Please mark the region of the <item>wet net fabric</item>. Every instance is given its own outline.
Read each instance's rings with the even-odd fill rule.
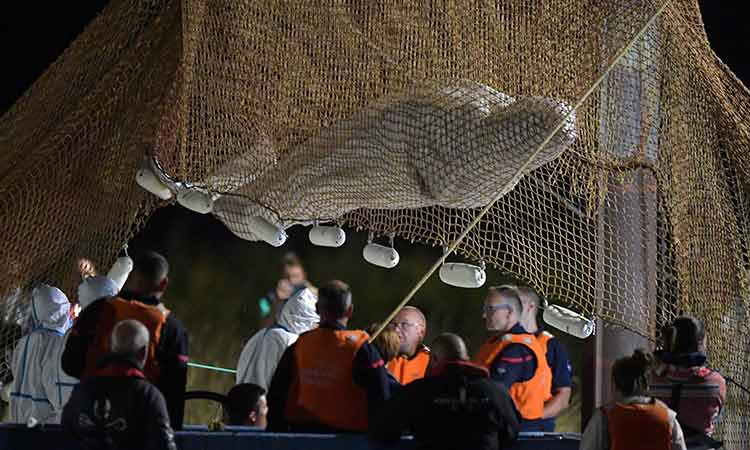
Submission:
[[[155,157],[171,178],[208,190],[214,198],[213,213],[241,238],[256,239],[255,216],[282,227],[324,221],[436,246],[449,246],[488,202],[500,198],[456,250],[461,256],[515,274],[558,303],[654,338],[660,325],[681,313],[694,314],[706,323],[712,363],[740,383],[750,384],[750,230],[750,94],[710,50],[696,2],[629,0],[591,2],[579,0],[472,2],[323,1],[298,2],[114,0],[0,121],[0,231],[5,241],[0,251],[0,289],[6,298],[40,280],[54,281],[72,293],[75,257],[88,254],[101,268],[110,265],[117,251],[162,203],[134,183],[135,174],[145,155]],[[750,442],[750,398],[731,386],[719,433],[731,449],[746,448]],[[3,342],[10,340],[16,327],[3,327]]]

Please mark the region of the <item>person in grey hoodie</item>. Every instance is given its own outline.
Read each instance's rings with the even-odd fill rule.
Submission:
[[[272,326],[262,329],[249,339],[242,350],[238,363],[236,377],[236,384],[247,383],[253,383],[267,390],[277,366],[285,350],[296,341],[299,335],[317,326],[319,318],[315,308],[317,297],[310,288],[304,288],[288,299],[277,315],[276,321]]]

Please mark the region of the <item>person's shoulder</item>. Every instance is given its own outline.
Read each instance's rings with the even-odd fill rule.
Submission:
[[[264,329],[259,332],[262,333],[258,339],[263,341],[262,345],[266,345],[266,342],[273,343],[283,346],[288,346],[295,342],[298,339],[299,335],[290,332],[281,328],[270,328],[268,329]]]
[[[556,336],[546,331],[541,332],[544,333],[542,334],[547,333],[549,334],[548,341],[548,347],[551,349],[564,349],[565,347],[561,340]]]
[[[173,311],[169,311],[169,312],[166,316],[166,322],[167,322],[179,328],[184,328],[184,325]]]
[[[725,378],[723,376],[720,372],[707,368],[705,368],[707,372],[706,373],[704,378],[706,382],[710,383],[714,383],[721,386],[726,384]]]
[[[167,316],[166,314],[165,325],[170,328],[176,333],[183,334],[187,334],[186,328],[183,324],[175,314],[174,312],[170,312]]]
[[[149,401],[166,402],[165,398],[163,394],[154,384],[147,380],[139,378],[131,379],[133,390],[137,392]]]

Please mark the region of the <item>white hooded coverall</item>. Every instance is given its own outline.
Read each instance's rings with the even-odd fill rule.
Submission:
[[[298,335],[315,327],[319,320],[315,306],[318,298],[309,288],[305,288],[290,298],[283,306],[274,325],[260,330],[246,343],[241,353],[238,363],[236,377],[236,383],[253,383],[267,390],[277,366],[285,350],[297,340]]]
[[[70,304],[64,293],[52,286],[41,284],[32,290],[31,311],[32,330],[19,340],[14,351],[11,366],[13,377],[10,398],[10,422],[25,423],[32,417],[40,423],[59,423],[62,410],[78,380],[67,375],[61,370],[60,362],[64,348],[65,334],[71,326],[70,315]]]

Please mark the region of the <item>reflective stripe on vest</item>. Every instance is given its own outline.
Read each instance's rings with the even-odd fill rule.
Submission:
[[[493,363],[498,356],[509,344],[520,344],[525,346],[533,352],[537,365],[536,370],[532,378],[526,381],[514,383],[509,387],[509,393],[523,419],[534,420],[542,418],[544,410],[544,403],[551,398],[552,373],[546,359],[546,353],[535,337],[530,334],[506,334],[500,338],[494,337],[487,341],[479,350],[472,361],[490,370]]]
[[[99,311],[95,340],[87,351],[86,366],[83,373],[83,377],[93,376],[96,370],[96,365],[99,359],[110,351],[110,337],[115,324],[122,320],[133,319],[142,323],[149,330],[149,344],[146,363],[143,371],[147,379],[152,382],[156,382],[159,375],[159,366],[156,357],[156,351],[160,340],[161,332],[168,314],[157,306],[148,305],[138,301],[115,298],[104,302]]]
[[[300,335],[295,345],[294,353],[295,369],[289,396],[286,403],[285,416],[290,423],[305,424],[320,424],[338,429],[356,431],[367,431],[368,423],[367,400],[365,391],[354,382],[352,373],[355,355],[370,337],[365,332],[356,330],[335,330],[324,328],[319,328]]]
[[[412,358],[407,358],[401,355],[388,362],[387,368],[401,384],[407,384],[418,379],[424,378],[430,359],[429,349],[422,346]]]
[[[554,335],[546,331],[542,331],[540,334],[536,335],[536,338],[539,343],[542,347],[543,352],[546,356],[548,349],[548,344],[550,340],[554,338]]]
[[[662,404],[654,402],[650,404],[619,404],[603,409],[606,416],[611,450],[627,450],[631,449],[648,450],[671,450],[671,425],[667,408]]]

